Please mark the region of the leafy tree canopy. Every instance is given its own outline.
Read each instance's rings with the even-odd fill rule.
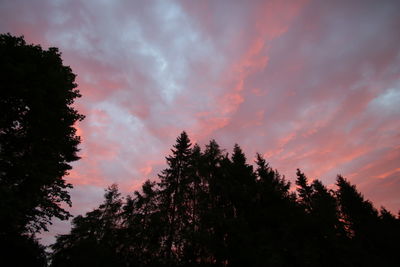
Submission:
[[[73,125],[84,118],[73,106],[74,100],[82,96],[76,88],[75,76],[70,67],[63,65],[61,54],[58,49],[53,47],[46,50],[38,45],[27,44],[23,37],[15,37],[9,34],[0,34],[0,41],[0,197],[0,239],[5,247],[17,242],[16,250],[23,245],[34,244],[31,249],[40,248],[33,238],[34,233],[44,230],[53,217],[64,220],[70,217],[70,213],[61,206],[62,202],[71,205],[70,197],[67,190],[72,187],[63,178],[71,168],[70,163],[79,159],[78,153],[78,145],[81,141]]]

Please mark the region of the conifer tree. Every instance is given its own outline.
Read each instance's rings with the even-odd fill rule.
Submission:
[[[313,190],[312,195],[311,211],[313,216],[317,219],[319,225],[324,228],[323,232],[327,235],[325,238],[329,236],[333,238],[336,236],[338,237],[344,235],[344,231],[343,226],[340,221],[338,208],[336,199],[332,193],[318,180],[314,180],[311,185]]]
[[[285,180],[285,177],[282,177],[277,170],[273,170],[266,161],[260,154],[257,154],[256,163],[257,167],[256,171],[257,177],[257,182],[263,190],[261,194],[269,196],[269,197],[273,195],[278,198],[283,199],[291,197],[289,191],[291,185],[290,182]]]
[[[84,216],[78,216],[74,218],[72,222],[73,226],[69,234],[58,236],[55,244],[50,247],[53,249],[52,260],[52,266],[62,267],[65,266],[122,266],[117,251],[119,244],[118,232],[120,228],[120,216],[122,201],[116,185],[112,185],[106,191],[104,196],[105,200],[98,208],[88,213]]]
[[[256,164],[257,183],[256,204],[253,211],[256,215],[255,220],[252,226],[257,251],[256,262],[255,266],[265,265],[278,266],[282,266],[294,264],[292,260],[296,257],[293,252],[298,249],[295,235],[297,230],[298,210],[294,202],[295,198],[289,191],[290,187],[290,182],[286,181],[284,177],[280,175],[278,171],[272,169],[263,157],[257,153]]]
[[[164,169],[159,177],[160,181],[159,185],[160,189],[160,200],[162,204],[161,211],[165,220],[165,244],[163,248],[165,257],[168,264],[177,264],[184,250],[184,235],[190,222],[190,207],[188,201],[191,190],[190,185],[192,170],[190,165],[191,149],[191,144],[188,136],[186,132],[182,132],[172,150],[172,155],[167,157],[168,168]]]
[[[171,155],[167,157],[168,168],[161,172],[159,183],[147,180],[140,191],[135,191],[132,197],[128,196],[124,205],[116,186],[112,186],[106,191],[104,203],[87,215],[75,217],[71,234],[59,236],[53,248],[52,265],[59,266],[289,266],[395,266],[400,226],[400,220],[382,207],[380,213],[346,180],[339,175],[337,182],[338,188],[335,192],[326,188],[318,179],[309,184],[306,175],[297,169],[298,197],[290,191],[290,184],[277,170],[273,170],[261,155],[257,155],[255,171],[247,162],[243,152],[237,144],[229,158],[214,140],[207,144],[203,153],[198,145],[191,146],[188,136],[184,131],[178,138]]]
[[[312,198],[312,186],[308,184],[308,179],[305,175],[305,174],[300,171],[300,169],[297,169],[296,175],[297,175],[296,183],[297,187],[297,191],[299,195],[299,202],[304,208],[306,212],[311,212]]]
[[[337,183],[338,189],[336,193],[340,208],[341,214],[351,241],[350,243],[351,247],[352,259],[355,265],[374,266],[394,266],[398,264],[398,259],[396,253],[400,236],[400,220],[394,216],[383,207],[379,213],[370,200],[365,200],[363,195],[357,190],[356,186],[351,183],[341,176],[337,176]]]
[[[345,260],[339,256],[345,255],[346,251],[344,250],[346,237],[343,225],[340,220],[338,208],[336,199],[328,189],[318,180],[314,180],[311,185],[312,191],[311,202],[310,209],[311,207],[310,218],[310,223],[313,227],[314,239],[316,249],[314,253],[318,253],[318,260],[317,264],[322,264],[325,266],[341,266],[345,265]]]
[[[379,256],[377,255],[378,245],[377,241],[378,237],[379,220],[378,211],[375,209],[370,201],[364,199],[363,195],[357,190],[355,185],[350,184],[346,179],[339,175],[337,178],[337,184],[338,188],[336,192],[336,196],[338,201],[342,219],[345,225],[348,235],[351,239],[353,257],[355,264],[360,264],[365,265],[372,264],[376,265],[380,264]]]
[[[183,233],[185,242],[184,241],[183,262],[186,264],[193,264],[201,260],[202,254],[202,236],[201,232],[202,228],[201,223],[201,216],[204,211],[205,207],[203,206],[205,194],[204,191],[204,180],[201,175],[202,163],[202,153],[200,147],[195,143],[191,151],[189,167],[191,175],[189,177],[188,186],[190,191],[188,192],[186,202],[189,208],[188,223]]]
[[[353,237],[362,239],[364,235],[368,233],[368,228],[375,226],[378,221],[378,211],[375,209],[370,201],[364,199],[363,195],[357,191],[356,186],[351,184],[344,178],[341,176],[337,176],[337,183],[338,189],[336,192],[340,207],[340,210],[347,226],[348,226],[349,232]]]
[[[125,204],[122,208],[122,229],[120,238],[121,242],[121,253],[124,260],[129,266],[146,266],[160,264],[160,256],[162,232],[162,223],[158,199],[158,190],[156,187],[156,183],[149,180],[146,180],[142,186],[141,192],[137,191],[134,192],[134,197],[128,196]]]
[[[396,217],[389,211],[382,207],[380,210],[379,220],[380,218],[378,239],[379,245],[379,250],[381,257],[384,261],[387,266],[393,266],[397,265],[398,261],[398,255],[397,257],[398,250],[398,246],[400,238],[400,217]]]
[[[202,205],[203,211],[201,214],[201,220],[202,230],[201,228],[202,239],[205,245],[202,249],[202,255],[201,262],[205,264],[215,263],[217,266],[221,266],[226,262],[227,258],[226,230],[230,204],[228,202],[227,185],[226,176],[225,174],[230,162],[226,155],[223,155],[223,152],[215,140],[211,140],[206,146],[202,159],[203,164],[200,172],[202,177],[203,189]]]
[[[228,221],[227,235],[228,255],[228,262],[234,266],[242,266],[246,264],[252,264],[254,250],[252,247],[251,227],[250,223],[254,214],[253,208],[255,197],[255,176],[253,171],[253,167],[246,162],[246,158],[241,148],[236,144],[234,148],[229,167],[227,171],[228,201],[231,205],[231,214],[227,217]]]

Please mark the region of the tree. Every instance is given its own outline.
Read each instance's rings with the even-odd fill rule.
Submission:
[[[298,223],[299,215],[303,215],[295,204],[295,196],[289,191],[290,187],[290,182],[286,180],[284,176],[281,176],[277,170],[273,170],[262,156],[258,154],[256,159],[257,189],[255,207],[251,210],[255,215],[251,228],[253,232],[256,251],[256,262],[255,266],[284,266],[299,265],[300,260],[297,255],[299,251],[298,241],[296,238],[300,231]]]
[[[382,255],[381,258],[385,259],[387,266],[395,266],[398,262],[398,243],[400,239],[400,216],[396,217],[383,207],[380,210],[380,214],[379,233],[378,237],[379,247],[379,251]]]
[[[302,205],[306,212],[311,212],[312,206],[312,194],[313,190],[312,186],[308,184],[308,179],[305,175],[305,174],[300,171],[300,169],[297,169],[296,176],[297,174],[296,185],[298,186],[297,189],[299,196],[299,203]]]
[[[23,266],[42,267],[47,266],[47,254],[44,246],[40,244],[36,238],[31,236],[20,235],[22,236],[13,236],[13,238],[7,237],[7,239],[1,241],[3,246],[0,252],[1,266]]]
[[[231,156],[224,152],[214,140],[210,141],[203,152],[197,144],[192,147],[187,135],[184,131],[178,138],[167,161],[168,167],[162,172],[158,183],[147,180],[140,191],[135,191],[123,204],[116,186],[112,186],[106,191],[104,203],[84,216],[75,217],[71,234],[59,236],[53,247],[52,266],[338,266],[396,266],[397,245],[400,234],[400,220],[382,207],[379,214],[369,201],[365,200],[355,187],[339,176],[337,191],[329,190],[318,180],[308,183],[307,178],[301,171],[297,171],[298,196],[290,190],[290,183],[277,170],[273,170],[261,155],[257,155],[256,168],[246,163],[246,156],[237,144]]]
[[[228,262],[234,266],[252,265],[254,249],[252,249],[251,230],[252,232],[250,225],[251,219],[254,214],[253,205],[254,207],[255,185],[256,177],[255,177],[252,166],[247,164],[245,155],[239,145],[235,144],[229,165],[226,171],[226,182],[228,197],[227,207],[231,212],[227,214],[227,238],[226,236],[228,251]]]
[[[226,241],[227,219],[227,214],[230,213],[231,206],[228,202],[226,171],[230,163],[229,158],[223,152],[215,140],[211,140],[206,146],[205,150],[201,158],[200,174],[201,176],[202,192],[199,200],[201,209],[200,216],[200,240],[201,252],[200,263],[205,265],[213,263],[217,266],[223,266],[227,259],[227,245]]]
[[[378,212],[369,200],[365,200],[363,195],[358,191],[355,185],[353,185],[340,175],[337,178],[337,183],[338,188],[336,192],[336,197],[338,201],[342,219],[345,225],[348,235],[351,240],[352,250],[354,257],[355,264],[369,265],[368,264],[378,265],[382,264],[379,253],[377,253],[379,249],[379,216]]]
[[[40,46],[27,44],[23,37],[15,37],[8,34],[0,34],[0,41],[0,182],[0,244],[9,249],[9,245],[21,239],[23,235],[31,235],[42,230],[46,230],[46,226],[54,216],[62,220],[70,218],[70,214],[60,204],[65,203],[71,205],[68,189],[72,187],[63,178],[71,168],[70,163],[79,159],[77,154],[80,137],[76,135],[74,124],[85,117],[72,107],[75,99],[81,96],[74,81],[76,76],[69,67],[63,65],[61,54],[56,47],[43,50]]]
[[[165,244],[163,248],[166,262],[168,264],[178,265],[177,261],[182,258],[182,255],[185,250],[184,237],[190,229],[191,208],[190,205],[191,183],[193,171],[190,165],[191,151],[191,142],[186,132],[182,132],[176,141],[171,155],[166,158],[168,166],[168,168],[164,169],[159,177],[160,181],[159,185],[160,189],[161,213],[165,219]]]
[[[375,227],[378,222],[378,212],[370,201],[364,199],[363,195],[357,190],[355,185],[350,184],[346,179],[339,175],[337,178],[337,183],[338,189],[336,192],[337,198],[339,202],[341,214],[347,226],[349,233],[352,237],[357,238],[364,239],[368,233],[370,227]]]
[[[183,234],[184,235],[185,243],[183,254],[183,262],[187,264],[192,264],[200,262],[204,257],[204,242],[202,242],[204,239],[203,225],[200,223],[205,210],[205,181],[202,175],[203,161],[201,148],[196,143],[191,150],[189,162],[189,173],[188,186],[189,192],[187,192],[187,199],[185,200],[186,204],[189,208],[188,213],[188,223]]]
[[[159,265],[160,261],[162,230],[162,221],[160,217],[158,198],[158,191],[156,187],[156,183],[148,180],[142,185],[142,192],[136,191],[134,193],[134,197],[128,196],[126,203],[123,207],[122,218],[122,236],[120,236],[121,253],[125,263],[129,266],[152,266]]]
[[[74,218],[72,222],[73,226],[70,234],[57,236],[57,240],[55,244],[50,247],[53,249],[52,260],[52,266],[58,267],[69,266],[121,266],[118,250],[120,243],[119,235],[121,223],[122,200],[118,191],[118,187],[114,184],[107,189],[104,196],[104,202],[97,208],[83,216],[78,216]]]
[[[39,46],[25,44],[23,37],[14,37],[9,34],[1,34],[0,39],[0,71],[1,75],[0,86],[0,170],[0,194],[2,198],[0,209],[1,230],[20,232],[33,232],[46,229],[46,225],[54,216],[60,219],[66,219],[70,217],[69,213],[60,206],[63,201],[70,205],[70,198],[67,189],[72,187],[63,178],[72,167],[68,164],[79,159],[77,155],[80,137],[76,135],[74,124],[84,118],[80,113],[71,106],[76,98],[81,96],[74,81],[75,77],[70,68],[63,65],[60,53],[57,48],[51,48],[44,50]]]

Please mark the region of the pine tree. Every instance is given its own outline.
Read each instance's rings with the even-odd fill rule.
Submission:
[[[254,214],[256,215],[251,227],[253,231],[256,253],[256,262],[254,266],[282,266],[295,264],[294,258],[296,257],[294,252],[298,250],[296,238],[298,213],[298,210],[295,204],[295,197],[289,192],[290,186],[290,182],[286,181],[284,177],[280,175],[278,171],[272,169],[263,157],[257,153],[256,163],[257,167],[256,171],[257,177],[257,188],[255,208],[252,209]]]
[[[218,266],[222,266],[226,263],[227,257],[226,231],[227,227],[227,219],[230,208],[230,203],[228,203],[226,175],[224,174],[230,163],[229,159],[223,153],[216,141],[212,140],[207,144],[204,152],[202,158],[203,163],[200,172],[202,179],[202,184],[203,192],[201,200],[202,205],[201,222],[201,238],[203,246],[202,251],[201,263],[205,264],[209,264],[213,263]]]
[[[252,265],[254,249],[252,247],[252,242],[251,227],[250,223],[254,215],[253,206],[255,201],[256,183],[255,184],[256,179],[253,171],[253,167],[246,162],[246,158],[240,147],[236,143],[231,158],[231,162],[227,171],[228,203],[231,203],[232,213],[228,215],[227,232],[228,258],[229,265],[235,266]]]
[[[162,204],[161,211],[165,219],[164,226],[165,224],[164,256],[167,264],[178,264],[184,250],[184,236],[188,227],[191,214],[189,201],[191,192],[190,185],[192,170],[190,165],[191,149],[191,144],[188,135],[183,131],[177,139],[171,156],[167,157],[168,168],[164,169],[159,177],[160,181],[159,185],[160,189],[160,199]]]
[[[312,191],[313,189],[312,197],[311,210],[313,217],[317,219],[319,225],[323,228],[323,232],[326,238],[344,237],[344,231],[342,223],[340,222],[339,213],[337,202],[333,194],[318,180],[314,180],[312,184]]]
[[[291,185],[290,182],[285,180],[285,177],[281,177],[278,171],[272,169],[263,157],[259,154],[257,154],[256,163],[257,167],[256,171],[257,175],[257,183],[261,189],[263,187],[263,193],[269,196],[273,195],[278,198],[283,199],[291,197],[289,191]]]
[[[147,266],[160,264],[161,250],[162,227],[161,226],[162,222],[159,208],[158,195],[158,190],[156,187],[156,183],[149,180],[146,180],[142,186],[141,192],[137,191],[134,192],[134,197],[128,196],[122,212],[122,233],[120,238],[121,242],[121,253],[125,263],[129,266]]]
[[[370,201],[364,199],[363,195],[357,191],[356,186],[349,183],[346,179],[339,175],[337,178],[337,184],[338,188],[336,192],[336,196],[338,201],[342,219],[344,223],[348,235],[351,239],[354,264],[371,265],[380,265],[380,260],[376,252],[379,249],[377,240],[378,238],[377,230],[379,227],[379,222],[378,211],[375,209]]]
[[[337,176],[337,183],[338,189],[336,192],[340,207],[341,212],[344,220],[348,227],[349,233],[352,237],[363,239],[363,235],[368,234],[368,228],[375,226],[378,221],[378,211],[375,209],[370,201],[364,199],[363,195],[357,191],[356,186],[349,183],[346,179],[341,176]]]
[[[400,230],[400,220],[382,207],[380,214],[345,178],[338,177],[336,192],[329,190],[318,179],[309,184],[306,175],[297,169],[298,197],[290,191],[290,184],[277,170],[273,170],[262,156],[257,155],[256,170],[246,162],[246,156],[237,144],[230,158],[213,139],[207,144],[203,153],[198,145],[191,146],[188,136],[183,131],[172,150],[172,155],[167,157],[168,168],[161,172],[159,183],[147,180],[140,191],[135,191],[132,197],[128,196],[124,205],[115,184],[107,189],[103,204],[85,215],[76,217],[70,234],[59,236],[53,248],[52,265],[59,266],[289,266],[394,266],[397,262],[395,257]]]
[[[122,266],[118,254],[120,221],[120,216],[122,201],[116,185],[112,185],[106,191],[104,196],[105,200],[98,208],[88,213],[84,216],[78,216],[74,218],[72,222],[73,226],[71,230],[70,234],[62,235],[58,236],[55,244],[50,247],[53,249],[52,260],[52,266],[62,267],[63,266]]]
[[[301,169],[297,169],[296,175],[297,175],[296,183],[297,187],[297,191],[299,195],[299,202],[304,208],[307,213],[311,212],[312,199],[312,186],[308,184],[308,178],[305,176],[306,175],[299,170]]]
[[[398,263],[398,255],[397,257],[398,249],[398,243],[400,239],[400,216],[396,218],[391,212],[382,207],[380,210],[379,221],[379,232],[378,236],[379,248],[379,252],[381,256],[381,262],[387,266],[396,266]]]
[[[196,143],[192,148],[189,162],[190,174],[188,184],[189,190],[186,201],[189,208],[188,213],[189,211],[188,224],[183,232],[185,243],[182,258],[183,258],[182,262],[192,265],[202,260],[202,234],[201,217],[204,210],[204,199],[205,195],[204,188],[204,181],[201,175],[202,163],[202,154],[201,149]]]
[[[297,187],[298,197],[297,201],[299,206],[304,212],[297,218],[299,225],[299,232],[298,236],[300,240],[303,240],[303,245],[302,245],[300,258],[304,265],[315,266],[321,261],[321,247],[319,247],[318,240],[320,233],[318,233],[318,226],[315,222],[313,214],[313,186],[309,184],[308,179],[304,173],[297,169],[296,175],[297,175],[296,183]]]
[[[343,225],[340,220],[337,202],[332,193],[318,180],[314,180],[311,185],[312,189],[310,218],[310,223],[313,227],[314,238],[317,256],[318,260],[317,264],[322,264],[325,266],[341,266],[345,265],[345,260],[339,256],[347,254],[347,251],[344,249],[346,240],[346,236]]]

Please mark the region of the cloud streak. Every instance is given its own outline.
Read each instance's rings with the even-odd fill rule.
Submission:
[[[125,193],[137,189],[146,178],[153,178],[165,166],[164,159],[179,133],[185,129],[196,143],[203,144],[214,138],[228,150],[237,142],[242,146],[250,159],[257,152],[264,154],[273,166],[292,179],[298,166],[310,177],[322,179],[326,184],[333,184],[336,174],[340,173],[356,183],[365,196],[395,212],[399,207],[400,178],[398,169],[400,160],[400,108],[400,34],[399,4],[395,1],[250,1],[119,1],[29,1],[16,0],[0,2],[1,31],[24,36],[28,42],[59,47],[63,54],[64,63],[70,66],[78,75],[77,82],[83,96],[76,104],[78,109],[88,117],[77,126],[83,138],[81,149],[82,159],[76,163],[67,180],[74,184],[72,213],[78,214],[89,210],[99,204],[104,188],[115,181]],[[56,222],[45,242],[52,242],[54,234],[69,230],[65,223]]]

